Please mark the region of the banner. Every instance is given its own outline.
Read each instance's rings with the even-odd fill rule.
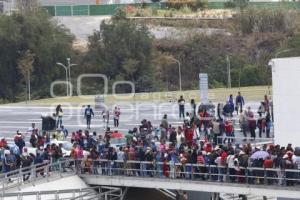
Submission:
[[[208,103],[208,74],[206,73],[199,73],[199,81],[200,97],[200,102],[206,104],[204,103]]]

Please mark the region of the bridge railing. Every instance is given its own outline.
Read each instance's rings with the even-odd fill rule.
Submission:
[[[18,169],[4,174],[0,174],[0,193],[2,193],[2,197],[9,188],[17,187],[19,190],[24,183],[28,183],[35,185],[39,180],[43,179],[47,181],[75,174],[82,175],[93,175],[116,176],[132,176],[146,178],[158,178],[181,179],[197,181],[222,182],[229,183],[268,185],[291,186],[295,185],[299,187],[300,185],[300,169],[267,168],[251,167],[244,168],[237,165],[230,167],[226,166],[208,165],[193,164],[187,163],[186,164],[170,162],[158,162],[136,161],[130,160],[126,161],[118,160],[92,160],[88,159],[80,160],[74,160],[70,159],[56,162],[48,162]]]
[[[75,172],[72,168],[72,164],[73,160],[68,159],[66,160],[60,160],[56,162],[50,162],[46,161],[43,163],[38,164],[29,166],[27,167],[21,167],[18,169],[11,171],[7,173],[0,174],[0,195],[2,195],[3,196],[8,189],[17,187],[20,191],[21,186],[26,183],[30,183],[34,186],[37,181],[44,179],[43,180],[49,181],[51,179],[63,178],[63,177],[76,174],[75,173]]]
[[[46,191],[42,191],[22,192],[6,193],[0,197],[1,200],[7,198],[12,198],[21,199],[25,198],[34,200],[49,199],[53,199],[57,200],[64,199],[81,200],[86,199],[117,199],[115,200],[121,199],[122,195],[123,195],[122,188],[111,187],[101,186],[93,186],[95,187],[91,187],[76,189],[52,190]]]
[[[300,187],[300,169],[267,168],[255,167],[248,167],[246,168],[238,166],[234,166],[230,167],[226,166],[192,164],[185,164],[169,162],[153,162],[127,161],[123,161],[115,160],[117,161],[105,160],[96,160],[92,161],[92,165],[85,165],[85,161],[76,161],[77,166],[76,169],[77,173],[83,175],[94,175],[117,176],[131,176],[147,178],[155,178],[184,179],[196,181],[222,182],[231,183],[265,185],[290,186],[296,186]]]

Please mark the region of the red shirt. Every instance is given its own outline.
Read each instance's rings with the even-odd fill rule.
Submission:
[[[191,142],[193,140],[193,136],[194,132],[193,129],[189,128],[191,129],[186,129],[185,132],[185,137],[188,142]]]
[[[264,161],[264,168],[272,168],[273,166],[273,161],[270,159],[268,159]]]

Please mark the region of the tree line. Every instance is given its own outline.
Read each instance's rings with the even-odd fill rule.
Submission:
[[[108,77],[110,86],[115,81],[124,80],[133,82],[136,87],[136,92],[144,92],[168,90],[178,90],[178,63],[174,60],[180,61],[182,76],[182,89],[198,89],[198,73],[204,72],[209,74],[209,87],[227,87],[227,67],[229,58],[232,71],[232,86],[267,85],[271,80],[270,72],[266,65],[271,58],[278,52],[285,49],[293,49],[281,55],[298,55],[300,47],[300,38],[298,34],[298,14],[290,11],[282,10],[263,11],[251,8],[245,9],[235,17],[229,34],[193,34],[181,39],[155,39],[150,33],[147,25],[127,19],[124,10],[119,9],[109,22],[101,22],[100,31],[96,31],[89,37],[88,50],[84,52],[73,49],[72,45],[75,38],[64,26],[60,25],[43,10],[36,7],[30,7],[31,12],[17,12],[11,15],[0,15],[0,98],[2,102],[26,100],[28,81],[31,83],[32,99],[49,97],[51,83],[56,80],[64,80],[65,72],[55,63],[64,61],[68,56],[78,65],[72,72],[72,76],[76,77],[84,73],[102,73]],[[96,79],[84,80],[82,88],[85,94],[94,94],[104,92],[101,88],[102,82]],[[118,92],[130,92],[129,86],[123,85],[118,87]],[[56,88],[58,94],[65,95],[65,90],[63,86]]]

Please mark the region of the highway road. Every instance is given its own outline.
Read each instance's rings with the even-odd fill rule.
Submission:
[[[131,129],[140,125],[141,119],[146,119],[151,121],[154,127],[158,127],[164,114],[168,115],[169,124],[176,127],[183,124],[183,120],[178,117],[178,105],[175,103],[155,103],[151,102],[133,103],[119,102],[118,106],[121,108],[120,125],[118,128],[113,128],[113,120],[111,114],[109,126],[113,130],[118,130],[119,132],[126,133]],[[44,114],[50,114],[55,112],[55,106],[28,106],[24,105],[22,106],[18,105],[14,106],[10,105],[0,105],[0,137],[5,137],[10,142],[12,142],[17,130],[25,133],[31,125],[31,123],[35,123],[39,130],[42,122],[41,115]],[[85,130],[86,126],[84,116],[84,107],[80,106],[78,107],[63,105],[62,107],[64,112],[63,123],[64,125],[70,132],[75,131],[80,129]],[[92,121],[91,131],[95,131],[99,134],[103,134],[106,125],[103,121],[100,111],[95,110],[95,116]],[[258,107],[258,102],[250,102],[245,106],[251,106],[255,113]],[[237,137],[242,137],[242,133],[239,131],[239,127],[237,125],[235,133]],[[189,103],[186,106],[186,111],[190,110]],[[112,112],[114,106],[110,106],[110,111]],[[26,139],[28,140],[29,136],[28,134]],[[235,120],[238,116],[234,116]]]

